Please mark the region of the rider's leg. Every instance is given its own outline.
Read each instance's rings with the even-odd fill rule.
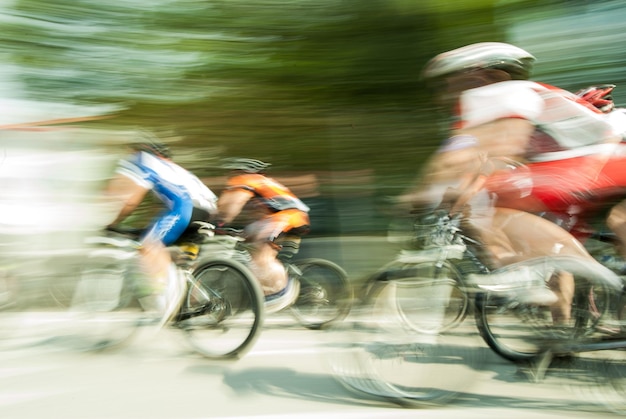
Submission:
[[[571,309],[575,288],[573,275],[567,272],[561,272],[556,274],[549,280],[548,285],[552,291],[556,294],[558,299],[556,303],[551,306],[553,322],[556,325],[569,325],[571,318]]]
[[[305,229],[293,229],[285,233],[280,234],[274,242],[278,245],[280,249],[277,258],[284,262],[290,262],[298,253],[302,239],[301,235],[306,234],[308,227]]]
[[[184,287],[184,277],[173,262],[167,246],[176,241],[189,225],[193,206],[189,202],[189,205],[181,205],[157,219],[147,231],[141,240],[142,245],[141,256],[142,266],[151,284],[151,292],[147,298],[143,298],[141,302],[146,305],[148,309],[155,310],[168,318],[178,306]]]
[[[580,242],[565,230],[554,223],[532,214],[513,210],[501,210],[498,217],[497,223],[509,238],[513,251],[513,258],[510,262],[544,256],[571,256],[581,258],[593,263],[597,263]],[[559,272],[546,284],[556,296],[556,302],[550,306],[555,324],[560,324],[568,322],[571,316],[571,307],[575,289],[573,276],[566,272]]]
[[[274,294],[282,290],[287,286],[288,276],[284,265],[278,257],[280,251],[283,250],[282,257],[289,259],[298,252],[300,243],[300,236],[308,231],[308,215],[302,211],[289,209],[272,214],[261,220],[251,224],[246,229],[246,235],[255,245],[252,254],[252,269],[260,281],[266,295]]]
[[[265,295],[269,295],[274,294],[284,289],[287,285],[287,274],[284,266],[276,257],[278,253],[278,247],[272,243],[267,241],[263,241],[255,244],[253,251],[251,252],[252,260],[250,268],[260,282]]]
[[[555,224],[536,215],[512,209],[502,208],[496,208],[489,223],[481,222],[475,223],[480,233],[480,238],[490,251],[498,266],[503,266],[537,257],[556,256],[570,256],[582,258],[592,263],[597,263],[588,253],[580,242],[563,229]],[[553,316],[561,321],[570,318],[571,304],[574,291],[572,276],[564,273],[558,279],[547,283],[554,294]],[[551,301],[545,296],[537,299],[543,301]]]
[[[497,255],[502,266],[536,257],[549,256],[570,256],[582,258],[594,263],[596,262],[580,242],[564,229],[549,221],[533,214],[512,209],[498,208],[493,217],[492,230],[496,233],[492,239],[488,229],[482,238],[488,246],[495,246]]]
[[[608,215],[606,223],[609,228],[616,234],[620,242],[619,251],[622,257],[626,259],[626,201],[622,201],[613,207]]]
[[[266,296],[277,293],[285,288],[287,284],[287,274],[283,264],[276,258],[280,247],[273,242],[273,232],[278,230],[276,224],[272,217],[268,217],[254,222],[247,226],[244,233],[248,242],[252,244],[251,255],[252,260],[250,266],[251,271],[259,281]]]
[[[144,242],[140,251],[141,257],[141,267],[148,279],[149,283],[148,289],[145,296],[140,299],[143,307],[147,310],[161,312],[165,310],[166,302],[165,292],[170,281],[176,274],[176,269],[171,260],[169,252],[165,246],[159,241],[151,240]]]

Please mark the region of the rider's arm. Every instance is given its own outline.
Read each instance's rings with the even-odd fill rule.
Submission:
[[[241,212],[246,204],[254,195],[250,190],[240,188],[226,189],[220,196],[217,203],[218,211],[217,219],[221,222],[227,224],[233,221]]]
[[[454,131],[454,135],[462,135],[476,137],[477,144],[476,146],[480,152],[490,157],[505,157],[518,160],[525,156],[532,136],[536,128],[535,124],[531,121],[520,117],[510,117],[499,119],[483,124]]]
[[[110,223],[111,226],[122,221],[132,213],[141,203],[150,189],[138,184],[128,177],[122,174],[117,174],[109,183],[104,194],[111,200],[119,204],[121,207],[115,220]]]
[[[154,185],[151,180],[142,163],[142,158],[145,153],[135,153],[120,161],[113,177],[108,183],[105,192],[105,197],[119,205],[121,207],[115,220],[109,224],[113,225],[122,221],[134,211],[141,203],[145,197],[148,191],[152,189]]]
[[[487,173],[478,173],[477,175],[472,177],[462,188],[459,188],[458,193],[453,201],[449,211],[450,215],[455,215],[463,211],[473,197],[484,187],[488,177]]]

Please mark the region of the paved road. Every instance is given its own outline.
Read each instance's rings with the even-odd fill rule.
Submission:
[[[335,378],[333,370],[343,365],[346,345],[355,337],[340,328],[326,332],[301,329],[289,316],[275,315],[269,318],[258,342],[244,358],[235,362],[217,362],[201,358],[186,347],[180,333],[174,330],[164,330],[156,334],[145,327],[127,347],[104,353],[80,353],[61,339],[48,339],[56,335],[47,323],[48,315],[31,315],[29,324],[0,319],[0,336],[12,338],[0,340],[0,419],[56,417],[65,418],[144,418],[148,419],[171,418],[189,419],[208,418],[454,418],[561,418],[615,417],[600,401],[595,386],[580,380],[550,372],[542,383],[531,383],[524,372],[493,354],[477,337],[474,326],[468,318],[459,330],[460,342],[442,342],[462,345],[476,362],[468,365],[463,358],[445,351],[451,346],[440,345],[439,364],[430,363],[417,373],[407,362],[399,366],[389,364],[394,374],[409,379],[413,376],[425,376],[442,386],[451,386],[461,393],[447,405],[416,408],[404,408],[392,403],[348,390]],[[342,265],[355,283],[392,258],[398,247],[381,239],[352,238],[310,240],[303,248],[303,256],[328,258]]]
[[[36,327],[13,335],[15,339],[2,342],[0,354],[0,417],[4,419],[56,417],[68,419],[77,418],[180,418],[422,418],[561,418],[614,417],[592,395],[576,393],[561,380],[548,377],[541,383],[532,383],[511,364],[498,358],[472,336],[473,324],[462,326],[473,346],[467,349],[483,354],[479,369],[468,370],[464,365],[446,372],[464,384],[461,394],[446,406],[421,408],[404,408],[349,391],[334,378],[330,367],[336,360],[338,344],[346,336],[335,332],[308,331],[294,325],[289,317],[276,315],[269,318],[261,337],[251,352],[237,362],[219,362],[206,360],[189,351],[176,330],[164,330],[156,334],[150,329],[144,330],[126,347],[107,353],[80,353],[58,342],[41,343],[45,337]],[[463,377],[471,377],[472,383],[464,382]]]

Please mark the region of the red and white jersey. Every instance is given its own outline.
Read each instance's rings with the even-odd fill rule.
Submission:
[[[619,133],[622,139],[622,140],[626,140],[626,108],[616,108],[610,112],[605,114],[608,121]]]
[[[470,128],[505,118],[520,118],[528,120],[558,143],[561,150],[535,156],[534,160],[553,160],[612,151],[612,145],[603,143],[611,138],[621,134],[620,130],[602,113],[573,93],[552,86],[530,81],[506,81],[464,91],[458,103],[458,119],[454,128],[459,129]]]

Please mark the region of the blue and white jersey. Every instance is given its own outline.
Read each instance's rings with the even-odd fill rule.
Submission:
[[[138,185],[150,190],[171,210],[192,201],[194,207],[213,213],[217,212],[217,197],[198,177],[170,160],[164,159],[143,151],[139,151],[120,161],[117,172],[131,179]]]

